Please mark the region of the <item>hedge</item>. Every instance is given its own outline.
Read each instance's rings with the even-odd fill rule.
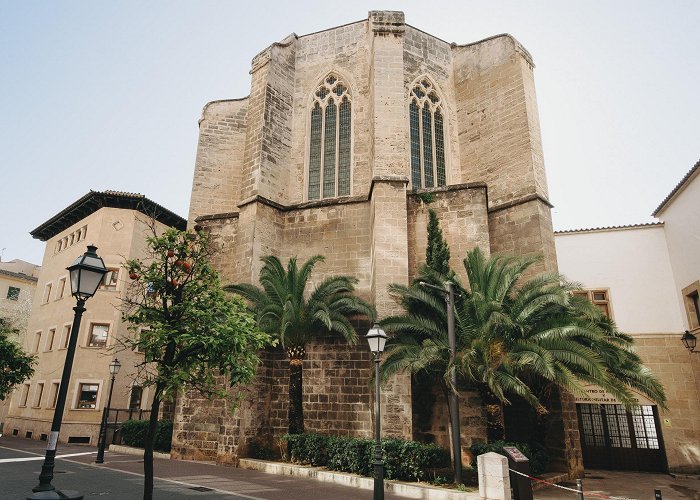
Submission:
[[[141,448],[144,448],[149,424],[149,420],[127,420],[121,424],[122,440],[125,445]],[[166,452],[170,452],[171,446],[173,427],[173,422],[169,420],[158,421],[154,445],[154,450]]]
[[[477,467],[476,460],[476,456],[489,452],[494,452],[506,456],[508,456],[503,449],[504,446],[513,446],[517,448],[529,459],[530,465],[530,470],[533,475],[538,475],[544,473],[550,460],[549,455],[543,446],[537,443],[515,442],[507,442],[502,440],[486,444],[474,444],[469,448],[474,458],[471,465],[473,469]]]
[[[375,442],[369,439],[329,436],[312,433],[285,435],[290,460],[300,463],[326,467],[331,470],[350,472],[370,477],[373,472]],[[398,439],[386,439],[381,442],[386,478],[413,481],[419,481],[425,478],[431,469],[442,469],[450,466],[450,459],[447,451],[436,445]]]

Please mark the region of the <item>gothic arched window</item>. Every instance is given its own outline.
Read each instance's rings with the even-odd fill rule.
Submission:
[[[351,105],[349,87],[336,76],[328,75],[315,91],[311,116],[309,159],[308,196],[310,200],[350,195],[351,145]]]
[[[446,185],[444,126],[444,113],[441,101],[432,84],[426,78],[415,85],[411,92],[409,111],[411,156],[411,181],[413,189],[440,186]]]

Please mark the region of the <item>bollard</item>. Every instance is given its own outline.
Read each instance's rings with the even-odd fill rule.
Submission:
[[[577,500],[584,500],[583,487],[583,483],[581,479],[576,479],[578,493],[577,494]]]
[[[655,500],[662,500],[662,496],[661,491],[660,489],[656,489],[654,490]]]

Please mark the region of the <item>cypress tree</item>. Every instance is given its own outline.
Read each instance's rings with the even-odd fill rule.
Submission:
[[[428,209],[429,219],[427,229],[428,233],[428,237],[426,253],[426,265],[435,271],[443,275],[448,275],[450,270],[449,266],[450,252],[448,245],[444,238],[439,222],[434,210]]]

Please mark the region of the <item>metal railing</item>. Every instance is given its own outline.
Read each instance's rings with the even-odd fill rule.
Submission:
[[[122,444],[122,438],[121,427],[124,422],[130,420],[147,420],[150,416],[151,410],[141,409],[127,409],[111,408],[108,410],[103,408],[103,412],[108,412],[107,416],[106,431],[106,442],[109,444]]]

